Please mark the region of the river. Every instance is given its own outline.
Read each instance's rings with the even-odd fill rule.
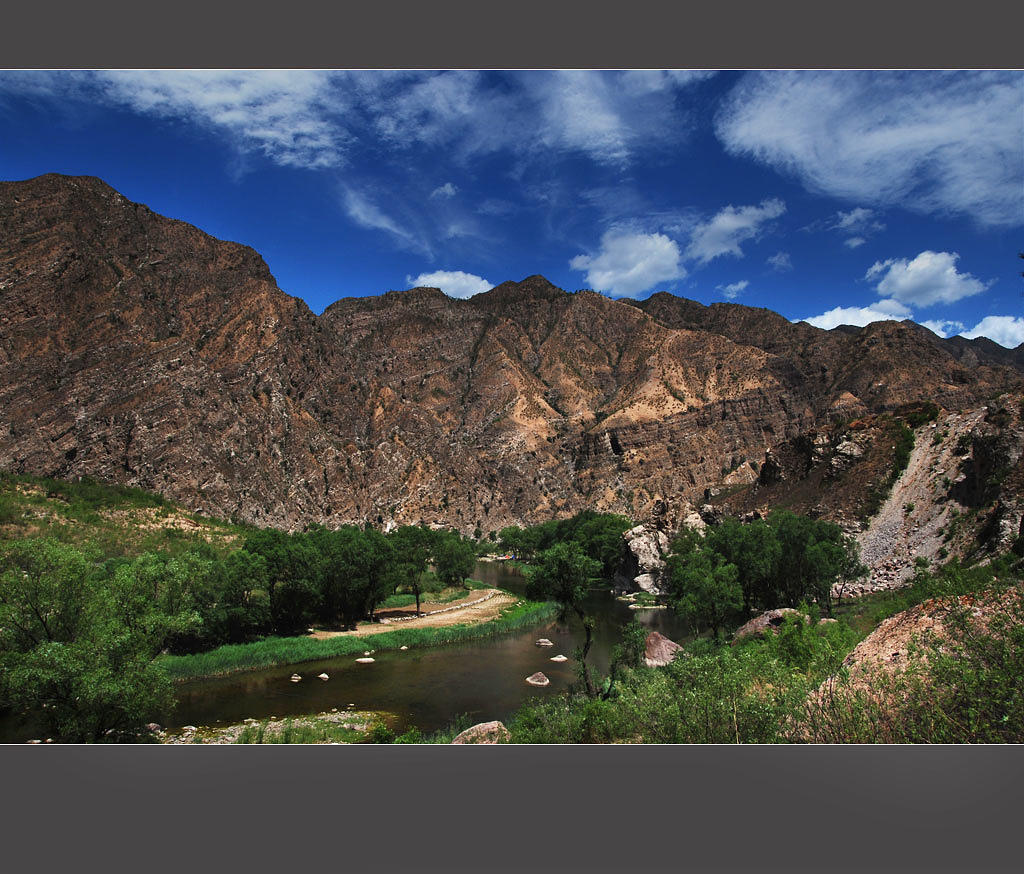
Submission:
[[[568,622],[546,621],[533,628],[468,642],[402,651],[375,653],[373,664],[357,664],[351,656],[248,672],[181,684],[178,688],[178,705],[172,715],[164,717],[164,725],[172,730],[185,725],[208,726],[226,725],[250,718],[284,717],[345,709],[384,711],[396,715],[398,732],[414,725],[426,733],[445,727],[460,714],[468,714],[474,722],[506,719],[530,699],[558,694],[576,682],[572,652],[584,639],[583,627],[574,616]],[[612,647],[620,641],[622,627],[634,615],[645,625],[680,643],[687,636],[683,623],[672,611],[663,609],[632,610],[608,591],[594,590],[587,599],[586,612],[595,618],[594,639],[588,662],[599,671],[607,672]],[[522,594],[526,579],[514,569],[499,562],[478,562],[473,576],[493,586]],[[552,681],[548,687],[533,687],[524,678],[540,670]],[[537,647],[534,642],[543,636],[553,641],[554,647]],[[550,657],[562,653],[570,658],[565,663],[552,662]],[[302,682],[290,682],[293,672],[302,675]],[[316,678],[322,671],[330,676],[326,682]]]

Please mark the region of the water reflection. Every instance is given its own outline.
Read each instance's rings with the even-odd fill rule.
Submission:
[[[506,719],[528,699],[558,694],[577,681],[571,654],[583,641],[583,629],[574,616],[565,623],[548,621],[530,629],[498,637],[417,650],[374,653],[374,664],[357,664],[350,656],[182,684],[175,713],[165,718],[167,726],[230,724],[248,718],[283,717],[337,709],[385,710],[399,717],[399,729],[414,725],[427,732],[444,727],[457,715],[467,712],[474,721]],[[607,592],[594,591],[587,600],[587,611],[595,617],[594,640],[588,661],[599,671],[607,671],[611,648],[620,641],[622,626],[634,615],[648,627],[680,642],[686,633],[679,619],[669,610],[633,610]],[[519,593],[524,592],[525,578],[513,569],[499,563],[479,562],[474,575],[487,583]],[[526,677],[540,670],[552,681],[548,687],[534,687],[525,683]],[[542,636],[552,640],[554,647],[537,647],[534,642]],[[559,652],[571,658],[565,663],[549,661]],[[304,678],[297,684],[288,680],[296,671]],[[321,671],[330,675],[328,682],[316,678]]]

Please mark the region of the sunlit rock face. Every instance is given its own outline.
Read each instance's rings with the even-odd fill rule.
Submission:
[[[51,175],[0,185],[0,469],[66,477],[89,475],[159,491],[199,511],[288,529],[309,523],[444,524],[468,533],[569,515],[587,507],[648,520],[660,500],[680,509],[679,523],[710,485],[749,482],[769,449],[840,415],[855,415],[926,397],[953,409],[1021,382],[1013,357],[990,344],[944,341],[907,322],[825,332],[763,311],[732,305],[707,307],[662,293],[640,304],[614,301],[592,292],[565,293],[537,275],[461,301],[430,288],[340,300],[318,317],[301,301],[282,292],[258,253],[132,203],[96,178]]]

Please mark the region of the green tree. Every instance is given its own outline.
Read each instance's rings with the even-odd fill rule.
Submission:
[[[832,603],[831,588],[842,579],[853,579],[867,571],[859,561],[859,550],[855,540],[844,533],[838,525],[799,516],[788,511],[775,511],[768,520],[780,547],[780,554],[775,566],[775,589],[783,606],[796,607],[804,598],[813,597],[830,615]]]
[[[585,633],[585,642],[578,657],[578,661],[588,696],[594,697],[594,685],[586,659],[592,644],[594,621],[592,617],[586,615],[583,604],[590,586],[600,577],[601,564],[585,554],[578,544],[570,542],[556,544],[538,555],[536,565],[528,571],[527,597],[534,600],[551,600],[560,604],[564,612],[573,611],[582,622]]]
[[[250,641],[268,632],[271,626],[268,590],[268,580],[266,559],[239,548],[228,555],[221,565],[222,630],[221,635],[223,642],[238,643]]]
[[[672,552],[666,562],[665,577],[669,597],[675,609],[688,620],[696,633],[709,627],[717,638],[720,629],[743,607],[743,592],[739,582],[737,566],[727,562],[707,544],[699,533],[691,529],[685,529],[673,544]]]
[[[384,536],[373,529],[363,530],[355,526],[344,526],[336,530],[317,527],[308,532],[309,543],[316,552],[317,558],[318,615],[321,621],[328,624],[338,622],[348,628],[354,627],[358,620],[372,616],[378,604],[394,591],[394,580],[387,573],[391,560],[391,548]]]
[[[435,539],[432,555],[435,572],[445,586],[451,587],[460,586],[472,572],[476,562],[476,549],[473,543],[462,538],[456,532],[439,532]]]
[[[416,599],[416,614],[420,615],[420,600],[423,575],[427,570],[434,543],[434,533],[423,526],[401,526],[387,536],[392,548],[394,558],[393,573],[411,589]]]
[[[708,529],[706,536],[707,546],[721,557],[723,561],[736,567],[738,581],[742,591],[744,612],[748,614],[755,609],[771,609],[779,604],[780,599],[776,589],[776,569],[781,553],[781,547],[771,527],[765,521],[757,520],[744,524],[733,518],[726,518],[721,524]]]
[[[38,717],[55,739],[72,742],[97,742],[137,738],[147,720],[174,704],[170,681],[154,662],[169,634],[199,620],[193,612],[170,617],[159,610],[146,583],[125,564],[112,577],[88,554],[48,538],[33,538],[7,544],[0,551],[0,699],[17,710]]]
[[[630,520],[623,516],[611,514],[600,514],[593,511],[583,511],[560,525],[558,531],[559,540],[571,540],[579,544],[585,553],[592,558],[601,562],[604,576],[610,577],[622,560],[624,549],[622,534],[632,526]]]
[[[289,634],[305,627],[318,610],[320,582],[319,576],[322,571],[322,558],[312,545],[308,534],[290,534],[273,529],[261,529],[248,535],[242,547],[249,553],[262,556],[266,560],[269,608],[274,629],[278,634]]]

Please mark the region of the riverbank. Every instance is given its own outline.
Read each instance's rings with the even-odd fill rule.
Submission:
[[[172,679],[178,682],[227,675],[233,673],[345,656],[360,657],[368,650],[383,651],[443,645],[514,631],[553,618],[558,612],[557,604],[525,601],[503,591],[500,604],[496,596],[483,604],[472,604],[461,610],[447,610],[443,613],[382,626],[378,624],[368,627],[377,631],[337,633],[324,637],[309,635],[283,638],[273,637],[245,644],[223,646],[206,652],[179,656],[163,656],[159,661]],[[489,605],[490,609],[478,609]]]
[[[377,611],[378,623],[359,624],[355,630],[318,630],[309,635],[318,640],[340,637],[365,637],[380,634],[382,626],[408,628],[442,627],[454,624],[468,624],[489,621],[499,618],[504,610],[517,603],[517,598],[511,594],[498,589],[488,589],[474,591],[470,596],[440,608],[425,602],[421,604],[421,611],[418,615],[414,607]]]
[[[374,726],[387,726],[387,715],[374,712],[335,709],[328,712],[279,719],[275,717],[259,720],[251,718],[237,724],[216,727],[186,726],[179,731],[159,733],[159,743],[171,745],[201,744],[206,745],[255,744],[346,744],[366,742]]]

